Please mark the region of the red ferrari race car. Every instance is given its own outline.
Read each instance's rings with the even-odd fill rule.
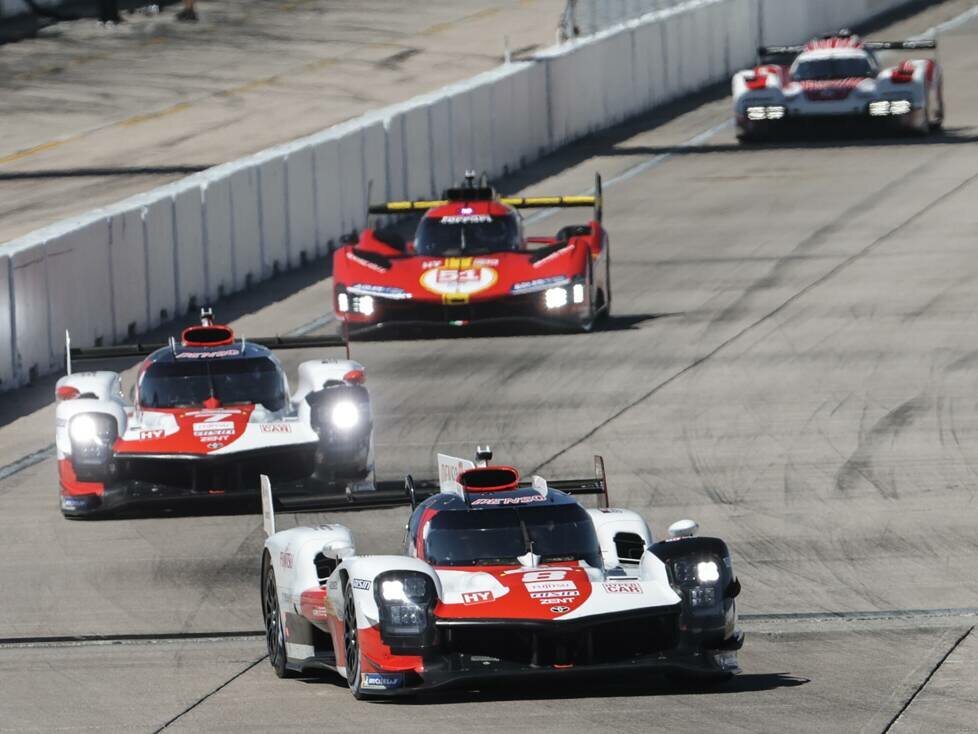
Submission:
[[[63,515],[74,518],[101,516],[138,505],[258,497],[260,473],[276,477],[285,491],[278,497],[283,507],[304,508],[338,492],[373,489],[372,419],[362,364],[346,359],[316,359],[299,364],[297,389],[291,395],[285,371],[271,349],[346,347],[344,339],[334,336],[250,338],[235,336],[229,327],[212,323],[210,311],[205,309],[200,326],[192,326],[167,344],[141,344],[69,350],[68,374],[57,382],[56,439]],[[145,356],[129,399],[124,395],[121,375],[112,371],[71,372],[72,361],[112,359]]]
[[[501,197],[484,182],[476,186],[474,173],[467,173],[464,185],[445,191],[442,200],[391,202],[369,207],[370,213],[384,215],[424,212],[413,240],[406,242],[396,231],[366,228],[355,243],[344,245],[333,254],[334,312],[353,331],[388,325],[435,326],[461,326],[498,321],[518,321],[588,331],[611,310],[609,242],[601,221],[601,181],[597,176],[594,196]],[[554,237],[525,237],[520,208],[593,207],[593,219],[586,224],[563,227]]]

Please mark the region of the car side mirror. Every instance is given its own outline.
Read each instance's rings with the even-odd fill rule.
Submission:
[[[683,519],[673,523],[668,529],[668,534],[670,538],[694,537],[699,529],[699,523],[690,519]]]

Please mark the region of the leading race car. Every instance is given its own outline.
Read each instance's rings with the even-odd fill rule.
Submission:
[[[467,173],[464,185],[445,191],[442,200],[393,202],[369,207],[372,214],[424,213],[413,240],[408,242],[392,230],[364,229],[357,242],[342,246],[333,254],[334,308],[337,317],[355,331],[386,325],[459,326],[496,321],[532,322],[587,331],[611,311],[609,242],[601,221],[601,184],[597,176],[595,195],[527,198],[501,197],[484,182],[477,186],[474,174]],[[563,227],[554,237],[524,237],[520,208],[594,207],[593,218],[588,224]]]
[[[661,670],[708,681],[724,680],[738,671],[737,653],[744,641],[737,624],[735,599],[740,589],[726,544],[717,538],[693,537],[698,526],[690,520],[673,524],[668,540],[656,542],[644,519],[632,511],[608,508],[603,462],[595,457],[596,479],[547,482],[538,475],[524,483],[512,467],[486,465],[492,453],[481,449],[478,463],[439,455],[440,481],[432,491],[405,479],[413,510],[407,525],[404,555],[357,555],[349,529],[337,524],[275,531],[271,483],[263,484],[266,539],[261,566],[262,605],[270,664],[279,677],[325,669],[343,675],[355,697],[391,696],[447,686],[471,687],[492,680],[518,681],[537,675],[565,679],[581,674],[637,676]],[[601,510],[586,510],[572,495],[601,493],[605,501]],[[398,500],[395,494],[368,498],[384,505]]]
[[[260,474],[271,475],[283,490],[280,501],[300,505],[336,491],[372,489],[372,419],[363,365],[349,359],[310,360],[299,364],[297,390],[290,395],[284,368],[268,347],[283,349],[345,346],[346,342],[336,337],[276,337],[264,339],[237,338],[229,327],[213,323],[211,311],[204,310],[201,325],[185,329],[180,338],[165,345],[141,345],[85,349],[69,349],[68,374],[56,383],[56,440],[63,515],[74,518],[101,516],[129,505],[149,502],[250,495],[257,500]],[[124,396],[120,374],[111,371],[71,372],[72,360],[128,357],[146,354],[130,399]]]
[[[941,66],[933,59],[909,59],[893,66],[884,67],[877,58],[876,50],[911,51],[936,48],[935,40],[866,41],[844,29],[833,35],[815,39],[802,46],[763,46],[757,51],[762,62],[754,69],[739,72],[733,76],[732,89],[738,137],[743,141],[760,139],[802,122],[826,122],[832,120],[867,123],[872,127],[904,130],[923,134],[941,127],[945,113]]]

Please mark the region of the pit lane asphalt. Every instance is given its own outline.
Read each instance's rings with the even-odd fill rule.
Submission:
[[[530,171],[516,185],[532,193],[584,191],[597,168],[609,179],[667,151],[673,156],[607,190],[605,213],[612,236],[615,319],[599,333],[356,343],[355,356],[366,364],[375,407],[381,474],[431,474],[434,450],[469,453],[476,442],[491,442],[499,459],[552,476],[587,475],[593,452],[606,456],[614,503],[643,510],[659,535],[672,520],[689,515],[729,542],[744,589],[741,607],[750,635],[741,657],[745,674],[718,691],[686,691],[642,679],[600,687],[535,686],[434,699],[410,706],[357,704],[334,678],[279,682],[263,662],[260,640],[242,640],[0,648],[0,730],[236,730],[494,730],[561,731],[575,729],[783,731],[976,731],[974,606],[978,593],[976,363],[975,333],[978,262],[975,258],[978,91],[975,87],[978,23],[971,22],[941,37],[949,112],[947,133],[929,140],[829,141],[737,148],[728,129],[684,152],[675,147],[724,121],[730,100],[708,100],[672,118],[589,141]],[[259,519],[251,516],[148,519],[95,523],[66,522],[57,514],[54,465],[48,459],[0,480],[0,636],[185,633],[258,628],[257,564],[262,540]],[[327,289],[314,272],[290,276],[221,306],[245,335],[289,331],[325,314]],[[3,466],[51,442],[52,408],[35,408],[50,384],[10,396],[0,437]],[[387,510],[330,517],[350,525],[365,552],[396,551],[406,513]],[[915,34],[966,9],[964,2],[939,5],[876,35]],[[940,615],[835,620],[830,612],[965,609]],[[572,212],[538,223],[544,233],[576,219]],[[285,354],[290,371],[308,354]],[[316,515],[282,520],[314,523]]]

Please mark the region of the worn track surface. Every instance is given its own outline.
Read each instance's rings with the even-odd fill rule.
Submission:
[[[394,705],[356,703],[335,678],[279,682],[264,661],[260,638],[180,639],[181,635],[259,628],[257,573],[262,534],[256,515],[68,523],[57,511],[55,466],[43,453],[0,474],[0,637],[23,640],[0,644],[0,730],[214,730],[459,731],[673,730],[678,731],[975,731],[978,582],[978,371],[978,258],[974,257],[978,215],[978,21],[950,29],[940,40],[949,109],[946,132],[929,139],[838,139],[738,148],[728,125],[729,99],[708,99],[563,152],[511,184],[531,192],[582,192],[599,169],[608,181],[605,211],[613,247],[614,317],[599,333],[357,343],[354,354],[367,365],[375,407],[381,475],[431,475],[434,450],[468,455],[476,442],[491,443],[501,460],[551,476],[586,475],[593,452],[606,456],[614,503],[643,510],[658,534],[677,517],[694,516],[706,532],[727,538],[744,588],[741,607],[749,637],[742,655],[743,675],[718,690],[690,691],[639,678],[583,688],[555,686],[494,690]],[[219,306],[245,334],[283,333],[317,321],[329,308],[318,265]],[[0,437],[0,466],[8,466],[51,443],[50,382],[8,397]],[[391,510],[345,515],[363,551],[394,551],[399,543],[406,512]],[[918,33],[961,12],[971,4],[951,1],[904,20],[878,36]],[[33,643],[39,635],[164,635],[178,639]],[[562,215],[534,221],[533,230],[549,233],[572,219]],[[290,369],[309,354],[286,354]]]

